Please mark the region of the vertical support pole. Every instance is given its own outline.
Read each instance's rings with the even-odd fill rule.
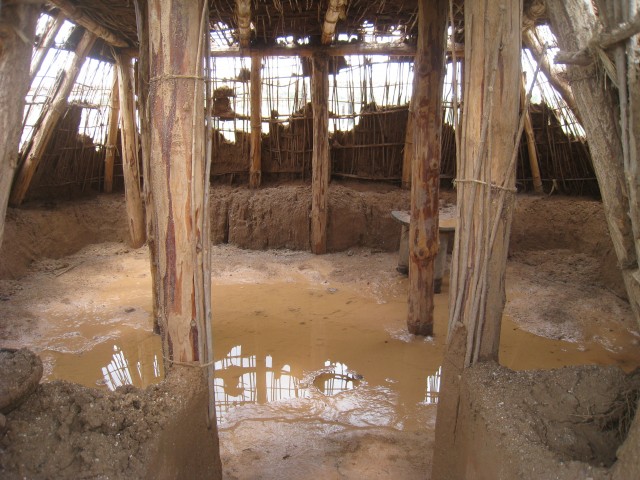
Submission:
[[[118,68],[113,68],[113,84],[110,101],[110,113],[107,138],[105,147],[106,151],[105,155],[104,172],[104,193],[111,193],[113,189],[113,182],[115,155],[117,144],[117,137],[120,112],[119,92],[118,73]]]
[[[96,38],[92,32],[85,31],[75,51],[70,64],[64,73],[64,77],[47,110],[43,114],[42,120],[38,129],[33,136],[30,147],[24,156],[24,161],[16,176],[10,196],[10,205],[17,206],[23,202],[37,167],[46,149],[59,120],[66,110],[68,97],[71,92],[84,61]]]
[[[18,3],[3,6],[0,10],[0,75],[0,132],[2,132],[2,141],[0,141],[0,247],[2,244],[5,219],[11,184],[17,164],[23,114],[26,96],[29,86],[29,65],[37,20],[40,9],[38,5],[26,3]]]
[[[328,69],[328,57],[321,55],[313,55],[312,60],[312,69],[311,88],[313,115],[313,143],[312,166],[312,199],[311,222],[311,251],[315,254],[324,254],[327,250],[328,192],[330,175],[329,152],[328,123],[328,98],[329,92]]]
[[[122,154],[125,191],[126,208],[130,235],[133,248],[138,248],[144,244],[146,239],[146,230],[140,184],[140,171],[138,156],[138,147],[137,130],[135,120],[135,105],[131,59],[127,56],[117,53],[115,55],[120,98]]]
[[[458,435],[464,435],[458,425],[458,410],[460,399],[460,378],[465,368],[477,362],[497,359],[505,294],[504,284],[509,237],[515,196],[515,170],[517,155],[519,98],[521,80],[520,73],[522,0],[505,0],[498,2],[483,0],[467,0],[465,4],[465,98],[461,132],[461,150],[458,154],[460,167],[457,172],[458,210],[451,275],[449,332],[442,373],[442,384],[436,424],[436,437],[432,475],[433,479],[464,479],[467,475],[466,452],[459,447]]]
[[[262,58],[260,54],[252,53],[251,60],[250,85],[250,100],[251,104],[250,117],[251,130],[250,145],[250,181],[249,179],[250,188],[258,188],[261,183],[261,147],[262,133],[261,102],[261,86],[262,88],[261,76]]]
[[[434,263],[438,250],[439,177],[440,169],[442,117],[442,94],[445,71],[445,36],[448,8],[448,0],[435,0],[430,2],[419,1],[418,29],[418,45],[414,70],[414,110],[413,156],[411,190],[411,219],[409,235],[409,284],[407,325],[410,333],[421,335],[433,335]]]
[[[44,36],[34,52],[31,62],[29,78],[29,83],[30,85],[39,71],[49,50],[65,20],[64,14],[60,11],[54,19],[50,23]]]
[[[206,208],[205,108],[203,67],[205,51],[205,39],[208,34],[208,12],[204,0],[148,0],[150,78],[149,105],[150,127],[150,182],[152,193],[154,223],[157,234],[159,309],[164,358],[169,364],[203,362],[209,358],[206,322],[210,311],[209,298],[204,289],[208,258],[202,253],[208,250],[209,233],[204,229]]]
[[[154,222],[151,182],[150,151],[150,140],[149,95],[150,66],[149,61],[149,40],[148,7],[147,0],[135,0],[136,21],[139,43],[137,96],[138,96],[140,127],[140,136],[143,176],[143,192],[147,237],[147,243],[149,251],[152,286],[153,331],[160,334],[160,317],[158,263],[158,255],[157,234]]]
[[[405,137],[405,142],[403,156],[402,174],[401,187],[404,189],[411,189],[411,184],[412,166],[414,154],[414,147],[413,143],[415,119],[414,116],[414,110],[416,90],[416,76],[414,70],[414,77],[412,95],[409,106],[408,113]]]
[[[537,153],[535,135],[533,129],[531,117],[529,110],[525,110],[526,91],[525,86],[525,79],[523,75],[520,90],[520,105],[522,113],[524,116],[524,130],[526,137],[529,159],[530,168],[532,176],[534,192],[538,194],[544,193],[541,178]]]

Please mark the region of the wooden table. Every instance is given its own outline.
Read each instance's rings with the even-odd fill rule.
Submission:
[[[447,252],[450,242],[455,234],[456,222],[456,212],[455,207],[441,207],[439,211],[439,248],[434,267],[434,293],[441,293],[442,280],[446,266]],[[392,211],[391,216],[402,225],[398,264],[396,270],[407,276],[409,268],[409,235],[410,215],[408,211]]]

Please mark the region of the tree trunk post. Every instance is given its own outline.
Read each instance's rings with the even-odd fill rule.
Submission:
[[[262,85],[261,78],[262,57],[258,54],[252,54],[251,59],[250,86],[250,100],[251,104],[250,119],[251,128],[250,139],[250,188],[258,188],[261,183],[261,151],[262,129],[261,106],[262,101],[261,90]]]
[[[321,55],[312,56],[312,69],[311,90],[313,114],[313,143],[312,166],[312,199],[311,222],[311,251],[315,254],[324,254],[327,250],[328,193],[330,173],[328,127],[328,97],[329,93],[328,70],[328,57]]]
[[[140,169],[138,155],[138,145],[137,130],[135,120],[135,103],[131,59],[116,52],[115,56],[118,81],[119,86],[121,130],[123,169],[124,177],[126,208],[130,235],[133,248],[139,248],[146,242],[146,230],[140,183]]]
[[[154,222],[152,194],[151,186],[150,145],[149,88],[150,73],[149,56],[149,40],[148,7],[147,0],[135,0],[136,19],[139,45],[137,88],[140,124],[140,137],[143,174],[143,194],[146,224],[147,242],[149,250],[152,288],[153,327],[154,333],[160,333],[160,317],[158,263],[158,255],[157,234]]]
[[[20,3],[9,5],[4,5],[0,10],[0,131],[4,137],[0,144],[0,247],[2,244],[5,219],[11,184],[18,161],[18,154],[25,101],[25,97],[29,88],[29,65],[35,33],[35,29],[38,16],[40,10],[38,5],[26,3]]]
[[[525,111],[526,90],[525,87],[525,80],[523,75],[520,90],[520,103],[522,114],[524,117],[524,131],[526,136],[529,162],[532,178],[534,192],[538,194],[544,193],[540,172],[536,145],[536,141],[530,113],[527,107]]]
[[[445,72],[445,34],[448,11],[448,0],[436,0],[431,2],[419,2],[418,29],[418,47],[414,70],[414,103],[412,107],[414,120],[412,176],[411,185],[411,220],[409,234],[409,284],[407,325],[410,333],[421,335],[433,335],[434,262],[438,252],[439,177],[440,171],[442,117],[442,95]]]
[[[16,176],[9,200],[11,205],[18,206],[23,202],[37,167],[43,156],[59,120],[66,110],[68,99],[85,59],[97,36],[88,31],[85,31],[76,49],[70,64],[64,73],[64,77],[47,110],[43,112],[42,120],[38,129],[34,134],[30,146],[24,157],[24,161]]]
[[[109,118],[108,131],[105,148],[106,149],[104,167],[104,193],[111,193],[113,189],[113,182],[115,155],[117,146],[117,137],[119,122],[120,110],[119,93],[118,68],[113,68],[113,84],[110,101],[110,114]]]
[[[515,195],[515,170],[517,157],[519,124],[518,116],[521,78],[520,60],[521,48],[522,0],[505,0],[499,3],[486,0],[465,1],[465,99],[461,130],[461,149],[458,153],[460,167],[457,172],[458,214],[451,275],[449,332],[443,365],[442,382],[436,425],[436,438],[432,474],[433,479],[464,479],[467,475],[464,451],[452,456],[451,450],[457,448],[458,406],[460,399],[459,381],[464,369],[478,361],[497,360],[505,293],[504,282],[509,238]]]
[[[47,54],[66,18],[62,12],[59,12],[57,16],[50,23],[45,34],[33,55],[30,68],[29,81],[30,85],[39,71]]]

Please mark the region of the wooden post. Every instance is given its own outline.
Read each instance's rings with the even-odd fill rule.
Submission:
[[[91,32],[85,31],[75,51],[70,64],[64,73],[62,83],[54,95],[47,110],[43,112],[42,120],[31,141],[30,147],[24,156],[24,161],[16,176],[10,196],[10,205],[17,206],[23,202],[37,167],[46,149],[57,124],[67,107],[67,100],[86,57],[96,38]]]
[[[50,23],[44,36],[39,43],[33,55],[31,62],[29,80],[30,85],[40,69],[45,58],[48,52],[65,20],[65,15],[61,12],[59,12]]]
[[[578,109],[570,86],[555,73],[551,67],[547,58],[531,30],[524,30],[522,39],[523,44],[530,52],[535,61],[539,64],[542,72],[546,77],[549,82],[559,94],[572,112],[581,125],[583,122],[580,113]]]
[[[261,183],[261,143],[262,137],[261,98],[261,77],[262,57],[258,54],[254,54],[251,58],[250,89],[250,100],[251,104],[250,117],[251,128],[250,149],[250,181],[249,179],[250,188],[258,188]]]
[[[146,239],[146,228],[141,194],[138,152],[137,130],[135,120],[135,103],[132,76],[131,58],[115,52],[116,66],[119,87],[122,149],[121,153],[123,162],[126,208],[130,235],[133,248],[138,248],[144,244]]]
[[[113,84],[110,101],[110,112],[108,130],[105,147],[106,151],[105,155],[104,172],[104,193],[111,193],[113,188],[113,180],[115,156],[117,145],[117,137],[120,112],[118,73],[118,68],[113,68]]]
[[[139,107],[141,152],[142,156],[143,180],[143,194],[146,224],[147,244],[149,249],[150,267],[152,283],[153,329],[155,333],[160,333],[160,308],[158,266],[158,255],[157,234],[154,222],[152,194],[151,186],[150,143],[149,92],[150,69],[149,60],[149,34],[147,0],[135,0],[136,19],[139,44],[137,87],[137,94]]]
[[[347,0],[329,0],[322,30],[321,44],[327,45],[332,43],[335,33],[337,23],[341,16],[345,15],[345,9],[347,4]]]
[[[412,95],[409,105],[405,138],[405,144],[403,154],[402,179],[401,184],[401,188],[406,189],[411,189],[411,184],[412,166],[414,155],[414,126],[415,122],[414,113],[414,107],[416,100],[416,82],[417,76],[414,71],[414,77]]]
[[[239,43],[242,48],[246,48],[250,46],[250,37],[251,33],[250,29],[251,17],[251,0],[236,0],[236,14],[238,26],[238,33]]]
[[[464,479],[467,473],[463,455],[450,455],[459,445],[457,437],[460,378],[465,368],[476,362],[497,359],[505,295],[504,282],[509,238],[515,194],[515,169],[518,151],[520,75],[522,0],[504,0],[500,2],[469,0],[465,2],[465,98],[461,129],[461,150],[458,154],[460,167],[457,173],[458,206],[457,223],[451,272],[449,329],[442,376],[442,385],[436,423],[436,438],[432,474],[433,479]]]
[[[522,113],[524,116],[524,131],[526,136],[529,159],[529,163],[531,171],[533,184],[534,192],[540,194],[544,193],[541,178],[537,153],[535,135],[533,129],[530,112],[529,113],[528,107],[525,111],[525,101],[526,97],[525,80],[524,75],[522,78],[520,93],[520,105]]]
[[[311,251],[315,254],[326,254],[327,246],[328,193],[330,173],[328,127],[328,96],[329,92],[328,69],[328,57],[322,55],[312,56],[312,68],[311,91],[313,114],[313,143],[312,166],[312,199],[311,222]]]
[[[0,247],[2,244],[5,218],[11,184],[17,164],[25,97],[29,88],[29,65],[37,20],[40,9],[38,5],[26,3],[18,3],[3,6],[0,10],[0,132],[2,132],[2,141],[0,141]]]
[[[640,324],[640,292],[638,262],[638,256],[630,211],[629,193],[624,164],[624,154],[619,126],[620,119],[617,113],[618,101],[615,93],[609,85],[605,85],[593,66],[584,67],[575,65],[567,65],[567,71],[572,81],[571,85],[577,107],[582,116],[582,125],[589,140],[589,147],[595,172],[597,177],[609,231],[622,273],[629,299]],[[565,51],[579,51],[589,45],[598,28],[596,15],[591,4],[575,0],[548,0],[546,4],[551,26],[557,38],[558,46]]]
[[[414,116],[412,176],[411,187],[411,219],[409,237],[409,284],[407,325],[410,333],[421,335],[433,335],[434,262],[438,251],[438,223],[442,117],[442,95],[445,72],[445,34],[448,10],[448,0],[435,0],[430,2],[419,2],[418,26],[418,47],[414,70],[415,102],[413,106]]]
[[[205,323],[211,320],[205,317],[210,310],[204,290],[204,272],[207,266],[201,254],[209,235],[203,228],[205,208],[205,138],[203,58],[208,14],[204,0],[149,0],[148,7],[150,75],[149,112],[151,133],[150,148],[150,180],[158,257],[157,272],[164,357],[167,363],[208,361]]]

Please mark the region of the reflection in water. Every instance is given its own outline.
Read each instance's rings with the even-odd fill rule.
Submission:
[[[216,413],[218,422],[230,408],[243,405],[256,403],[263,404],[291,398],[303,398],[308,396],[308,390],[300,385],[300,379],[292,375],[290,365],[285,364],[278,368],[274,368],[272,356],[242,355],[242,346],[238,345],[232,348],[224,358],[216,362],[214,366],[215,370],[214,384]]]
[[[328,396],[332,396],[353,389],[360,384],[362,376],[349,371],[348,367],[344,364],[339,362],[333,363],[327,360],[324,367],[329,367],[329,370],[322,373],[315,377],[313,384],[319,391]]]
[[[106,366],[101,368],[103,379],[102,383],[108,387],[112,391],[121,386],[128,385],[142,385],[148,383],[149,379],[143,370],[143,364],[138,360],[135,365],[136,369],[137,377],[134,382],[128,361],[123,350],[116,345],[113,345],[113,350],[112,359]],[[159,379],[163,374],[161,370],[157,355],[153,355],[153,361],[152,366],[154,379]]]
[[[442,369],[441,365],[434,374],[427,377],[426,388],[426,394],[424,402],[426,404],[437,404],[439,393]]]

